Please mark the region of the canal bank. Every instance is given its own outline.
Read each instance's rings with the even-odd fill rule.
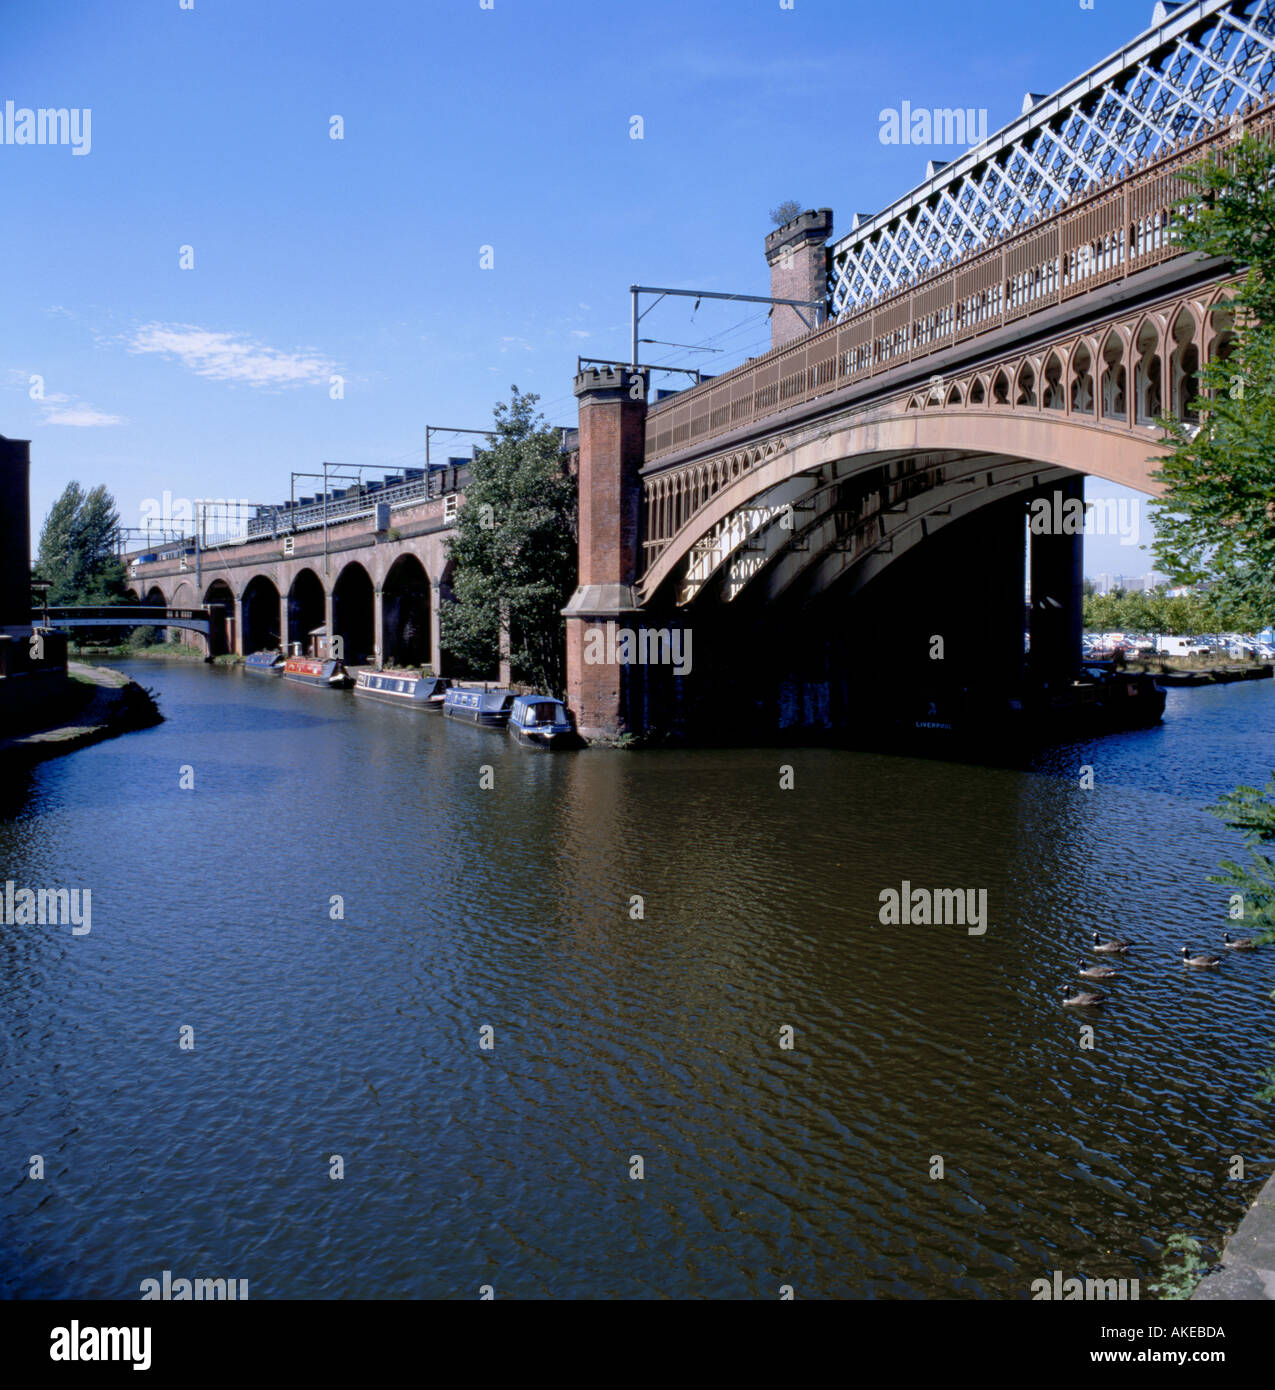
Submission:
[[[126,733],[148,728],[164,719],[151,693],[118,670],[72,661],[68,663],[68,681],[64,691],[37,723],[0,740],[0,766],[41,761]]]
[[[1204,1301],[1255,1300],[1275,1300],[1275,1175],[1267,1182],[1237,1228],[1227,1241],[1219,1267],[1205,1276],[1192,1295],[1192,1299]]]

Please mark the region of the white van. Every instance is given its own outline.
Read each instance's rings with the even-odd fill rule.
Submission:
[[[1184,657],[1209,650],[1208,644],[1198,637],[1186,637],[1166,635],[1159,635],[1157,639],[1157,651],[1158,655]]]

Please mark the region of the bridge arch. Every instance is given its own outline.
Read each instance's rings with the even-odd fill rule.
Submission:
[[[1006,411],[974,412],[954,408],[917,412],[869,411],[839,429],[774,452],[717,492],[668,542],[640,582],[641,596],[647,602],[680,570],[694,550],[735,512],[784,482],[842,460],[853,460],[859,473],[880,465],[885,457],[910,454],[947,453],[985,460],[984,471],[1025,464],[1072,473],[1077,459],[1085,460],[1085,473],[1147,493],[1160,491],[1151,474],[1163,449],[1157,430],[1123,431],[1100,427],[1091,417],[1071,417],[1054,412],[1029,414]]]
[[[1090,419],[1096,419],[1097,403],[1093,372],[1095,357],[1094,345],[1089,338],[1083,337],[1074,345],[1067,359],[1068,395],[1071,413],[1082,415]]]
[[[410,551],[397,556],[386,574],[382,588],[382,654],[385,665],[394,666],[420,666],[431,662],[431,617],[432,596],[430,579],[421,560]]]
[[[1058,351],[1054,349],[1047,354],[1042,372],[1041,389],[1041,405],[1043,409],[1062,412],[1066,410],[1067,393],[1064,378],[1064,367]]]
[[[1189,304],[1182,307],[1169,326],[1166,342],[1168,354],[1169,388],[1168,411],[1178,420],[1189,422],[1198,421],[1198,413],[1190,408],[1191,401],[1198,395],[1197,380],[1200,367],[1200,347],[1203,335],[1196,306]]]
[[[326,611],[326,596],[322,582],[315,571],[306,566],[297,571],[288,590],[287,603],[287,630],[286,639],[289,645],[299,644],[303,651],[309,651],[310,633],[324,624]]]
[[[1104,338],[1100,354],[1102,366],[1101,389],[1099,404],[1099,420],[1128,422],[1128,404],[1126,359],[1129,339],[1126,330],[1118,324],[1112,328]]]
[[[332,590],[332,633],[343,640],[344,661],[361,664],[372,660],[375,641],[375,589],[370,575],[360,562],[351,560],[340,570]]]
[[[161,587],[157,583],[152,583],[141,601],[147,606],[169,606],[168,601]]]
[[[1140,322],[1133,338],[1134,354],[1134,386],[1135,424],[1149,425],[1162,414],[1164,406],[1162,389],[1163,373],[1163,356],[1160,324],[1149,315]]]
[[[278,588],[271,578],[263,574],[255,574],[244,587],[241,599],[243,652],[247,654],[258,651],[279,649],[281,642],[281,598]]]
[[[202,599],[202,606],[216,605],[212,612],[212,618],[206,651],[210,657],[236,649],[235,618],[235,596],[229,583],[223,577],[216,577],[206,585]]]
[[[230,585],[225,579],[219,577],[212,580],[205,588],[202,601],[204,605],[215,603],[233,607],[235,597]]]

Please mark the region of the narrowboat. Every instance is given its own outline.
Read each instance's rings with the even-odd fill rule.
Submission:
[[[578,740],[566,710],[560,701],[547,695],[520,695],[513,701],[508,720],[508,731],[521,744],[549,749],[561,748],[574,745]]]
[[[308,685],[341,689],[349,685],[349,677],[342,662],[337,660],[298,656],[289,656],[284,663],[283,675],[285,679]]]
[[[505,689],[487,690],[453,687],[446,689],[443,710],[445,716],[465,721],[484,727],[500,728],[506,725],[515,697],[513,692]]]
[[[403,671],[390,669],[381,671],[364,669],[357,673],[354,693],[359,696],[420,710],[441,710],[449,683],[446,679],[432,676],[422,676],[419,672]]]
[[[280,674],[283,669],[285,659],[281,653],[269,651],[259,651],[246,656],[244,663],[245,668],[251,671],[273,674]]]

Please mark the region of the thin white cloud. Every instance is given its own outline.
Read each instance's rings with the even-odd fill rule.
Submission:
[[[71,401],[65,396],[47,396],[39,403],[43,410],[46,424],[85,428],[117,426],[126,423],[123,417],[101,411],[85,402]]]
[[[592,336],[589,331],[579,330],[571,330],[571,336],[577,338],[586,339]]]
[[[86,402],[62,392],[49,392],[31,398],[31,403],[40,409],[45,424],[84,428],[117,426],[127,423],[126,418],[100,410]],[[0,383],[15,388],[27,389],[36,374],[21,368],[0,368]]]
[[[239,334],[184,324],[149,323],[137,328],[128,343],[129,351],[138,354],[157,354],[176,360],[196,374],[208,379],[233,382],[264,388],[326,383],[336,369],[336,364],[313,349],[285,352],[259,343]]]

